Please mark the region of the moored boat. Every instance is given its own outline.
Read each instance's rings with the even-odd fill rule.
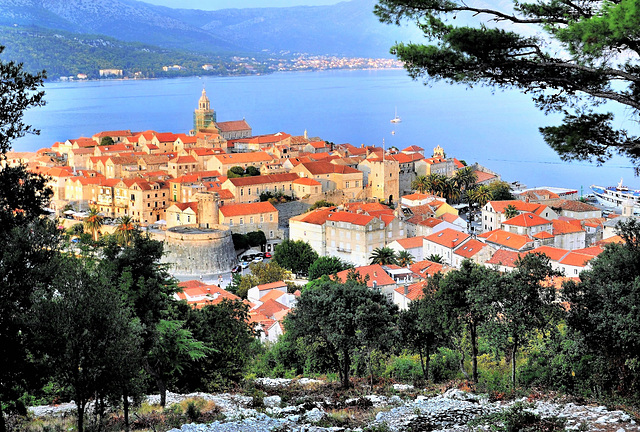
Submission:
[[[632,204],[634,207],[634,212],[640,212],[640,190],[631,189],[623,185],[622,178],[616,187],[604,187],[596,185],[591,185],[591,188],[598,202],[604,206],[621,208],[626,205]]]

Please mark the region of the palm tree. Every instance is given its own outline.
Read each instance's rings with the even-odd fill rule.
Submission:
[[[403,250],[398,253],[397,258],[397,262],[399,266],[405,267],[414,263],[414,258],[408,251],[404,250]]]
[[[427,176],[422,175],[418,175],[412,182],[411,187],[414,190],[416,190],[421,193],[424,193],[432,188],[427,178]]]
[[[486,185],[482,185],[468,191],[468,198],[470,203],[478,203],[479,207],[483,207],[486,203],[492,199],[492,195],[490,189]]]
[[[514,205],[513,204],[509,204],[504,210],[505,217],[506,219],[510,219],[518,215],[518,211]]]
[[[473,186],[477,180],[477,175],[472,168],[468,166],[456,171],[454,178],[461,190],[466,190]]]
[[[427,178],[431,186],[431,193],[441,196],[439,197],[444,197],[446,190],[447,176],[440,174],[433,173],[435,174],[430,174]]]
[[[98,211],[97,207],[91,207],[87,216],[84,221],[84,228],[91,232],[93,241],[98,241],[98,235],[100,234],[100,230],[103,224],[103,217]]]
[[[397,258],[394,250],[388,247],[378,248],[374,249],[372,254],[370,257],[370,264],[379,264],[384,265],[393,264],[397,264]]]
[[[445,195],[448,201],[453,203],[459,200],[461,194],[461,190],[455,179],[456,178],[446,178],[443,188],[444,188]]]
[[[124,215],[117,219],[118,224],[115,231],[117,239],[121,245],[128,246],[134,233],[137,229],[137,225],[134,220],[134,219],[127,215]]]
[[[429,261],[436,263],[443,264],[443,257],[437,254],[433,254],[426,258]]]

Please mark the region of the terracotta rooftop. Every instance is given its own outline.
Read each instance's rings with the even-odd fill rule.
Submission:
[[[426,284],[425,282],[418,282],[408,286],[408,292],[405,296],[405,287],[401,286],[395,289],[395,292],[404,296],[409,300],[412,301],[424,297],[424,288]]]
[[[262,202],[239,204],[227,204],[218,208],[225,218],[237,216],[249,215],[266,213],[277,212],[277,210],[272,204],[267,201]]]
[[[446,228],[443,230],[425,237],[425,240],[433,242],[445,247],[450,248],[454,248],[466,241],[470,237],[468,234],[448,228]]]
[[[245,130],[252,129],[244,119],[243,120],[231,121],[221,122],[217,122],[216,125],[220,130],[222,132],[229,132]]]
[[[485,264],[492,265],[499,265],[509,267],[515,267],[515,262],[520,258],[520,253],[501,249],[498,249],[493,255]]]
[[[471,239],[465,243],[461,246],[454,250],[454,254],[461,256],[465,258],[471,258],[481,251],[483,248],[489,246],[484,243],[475,239]]]
[[[377,286],[395,285],[395,281],[386,272],[381,265],[377,264],[372,265],[357,267],[354,270],[364,278],[368,275],[369,279],[367,282],[367,286],[372,289],[375,281]],[[338,280],[345,282],[350,270],[345,270],[337,273]]]
[[[426,236],[415,236],[417,237],[412,237],[401,239],[396,240],[396,241],[401,247],[405,249],[405,250],[410,249],[418,248],[418,247],[422,248],[423,244],[423,240]]]
[[[486,240],[486,242],[490,242],[502,246],[507,247],[511,249],[520,250],[526,247],[532,240],[527,236],[511,233],[500,229],[496,229],[479,235],[478,237]]]
[[[503,222],[503,224],[508,225],[523,227],[530,227],[544,225],[550,223],[550,221],[539,216],[533,213],[529,213],[525,212]]]
[[[327,174],[334,173],[345,174],[362,173],[358,170],[345,165],[338,165],[323,161],[315,161],[313,162],[305,162],[301,164],[304,168],[308,170],[310,174],[315,175]]]

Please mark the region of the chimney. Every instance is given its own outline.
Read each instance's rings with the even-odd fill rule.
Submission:
[[[404,287],[404,295],[405,297],[408,296],[409,291],[409,287],[408,284],[405,284]]]

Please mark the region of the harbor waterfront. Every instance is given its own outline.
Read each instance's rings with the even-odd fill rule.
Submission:
[[[552,186],[571,188],[588,195],[590,184],[613,185],[623,176],[632,189],[637,183],[630,162],[618,157],[601,167],[584,162],[564,163],[542,139],[537,127],[559,123],[559,116],[546,116],[537,110],[529,97],[514,91],[494,92],[486,88],[469,89],[437,83],[430,86],[411,80],[403,69],[299,72],[243,77],[212,77],[152,80],[110,80],[67,83],[53,82],[45,84],[47,106],[27,111],[26,122],[41,130],[40,136],[28,136],[16,141],[14,151],[31,151],[50,146],[55,142],[91,135],[104,130],[128,129],[137,131],[150,130],[179,133],[187,132],[192,126],[193,107],[204,86],[220,121],[245,118],[256,135],[282,131],[298,135],[307,130],[310,135],[334,142],[404,148],[414,144],[425,148],[427,153],[440,144],[450,156],[472,163],[476,161],[499,173],[506,181],[518,181],[529,187]],[[628,127],[632,134],[637,126],[630,119],[620,127]],[[402,122],[390,123],[396,109],[402,116]]]

